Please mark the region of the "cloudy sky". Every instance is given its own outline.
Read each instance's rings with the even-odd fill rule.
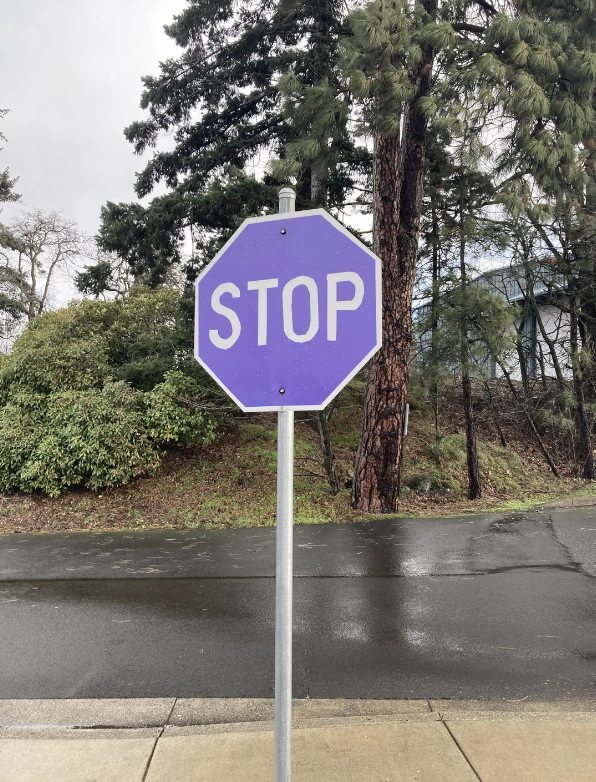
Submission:
[[[162,30],[186,5],[185,0],[3,0],[0,29],[0,107],[11,110],[0,123],[0,129],[7,139],[0,153],[0,171],[9,166],[12,176],[19,179],[15,189],[23,196],[19,204],[2,204],[0,218],[4,223],[23,209],[55,210],[76,221],[81,229],[92,236],[98,231],[100,207],[107,201],[134,201],[134,173],[143,169],[145,159],[137,157],[122,133],[125,126],[145,115],[139,106],[142,91],[141,76],[158,74],[160,62],[181,52]],[[76,294],[74,287],[65,277],[57,293],[57,302],[65,303]],[[369,226],[367,218],[357,218],[355,223]]]
[[[21,205],[4,205],[1,219],[5,220],[24,207],[63,211],[66,216],[77,221],[82,229],[93,235],[98,229],[100,206],[107,201],[133,200],[134,172],[142,169],[142,158],[136,157],[130,144],[124,139],[123,128],[144,115],[139,107],[142,75],[157,74],[160,61],[176,55],[177,49],[162,29],[185,5],[184,0],[4,0],[0,30],[0,107],[11,110],[1,123],[1,129],[7,139],[0,154],[0,170],[9,167],[13,176],[19,176],[17,191],[23,195]]]

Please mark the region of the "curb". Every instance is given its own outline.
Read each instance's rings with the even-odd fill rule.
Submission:
[[[8,732],[21,735],[71,733],[92,730],[98,731],[163,730],[170,734],[264,731],[273,729],[274,699],[236,699],[202,698],[193,699],[151,698],[139,699],[0,700],[0,735],[5,737]],[[394,722],[424,722],[430,720],[501,721],[505,719],[520,721],[596,721],[596,701],[562,702],[421,700],[325,699],[294,699],[293,704],[293,727],[333,726]]]
[[[570,497],[539,506],[541,508],[545,510],[573,507],[589,507],[596,506],[596,496],[589,496],[587,497]]]

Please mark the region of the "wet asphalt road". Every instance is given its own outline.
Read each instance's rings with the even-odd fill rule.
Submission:
[[[475,698],[543,700],[595,699],[596,695],[596,507],[563,511],[433,520],[388,519],[358,524],[295,527],[295,602],[294,695],[299,698]],[[273,529],[236,530],[0,535],[0,698],[133,697],[273,697],[275,536]]]

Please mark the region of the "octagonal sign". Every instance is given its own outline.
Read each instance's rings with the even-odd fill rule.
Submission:
[[[195,357],[244,411],[323,409],[381,346],[381,261],[323,209],[247,219],[198,278],[196,290]]]

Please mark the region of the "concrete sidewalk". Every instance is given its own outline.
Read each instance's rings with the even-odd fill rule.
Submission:
[[[543,782],[592,782],[596,777],[596,702],[554,703],[455,701],[307,700],[294,701],[293,782]],[[262,782],[273,779],[273,702],[265,699],[132,699],[124,700],[0,701],[0,782]]]

